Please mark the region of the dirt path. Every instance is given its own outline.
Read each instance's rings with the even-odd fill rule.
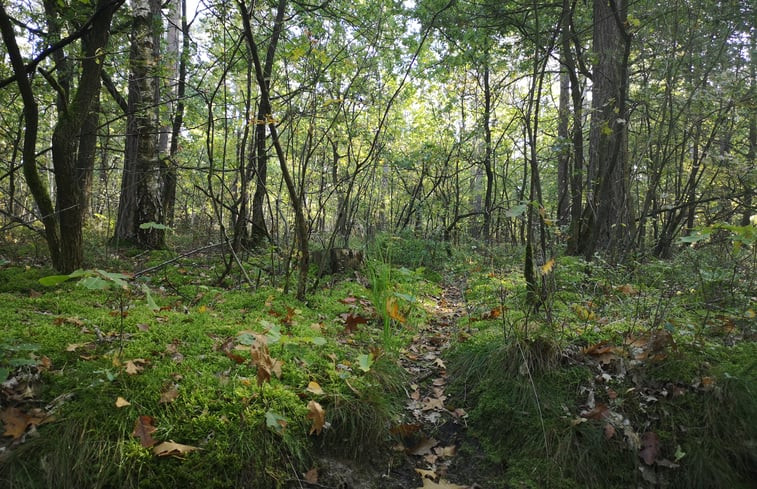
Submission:
[[[463,292],[465,285],[464,280],[454,278],[448,280],[443,289],[441,296],[437,298],[436,310],[430,323],[421,329],[402,356],[400,361],[411,377],[407,392],[408,396],[406,407],[408,422],[395,428],[395,433],[403,439],[402,447],[396,447],[405,451],[416,472],[421,476],[423,488],[450,489],[467,489],[479,486],[473,485],[460,485],[469,481],[460,481],[450,469],[464,435],[467,413],[461,408],[450,405],[446,389],[448,382],[447,369],[443,359],[444,351],[466,335],[460,325],[460,319],[466,316]]]
[[[318,460],[319,471],[323,476],[318,484],[306,484],[292,487],[311,487],[337,489],[472,489],[481,487],[456,475],[453,467],[465,467],[457,454],[465,435],[467,413],[463,409],[451,406],[446,391],[448,380],[447,369],[443,359],[444,352],[466,334],[459,326],[460,320],[467,315],[463,293],[465,282],[457,277],[449,277],[435,303],[430,323],[421,327],[409,346],[401,352],[400,363],[409,375],[405,388],[406,394],[404,421],[392,429],[393,434],[401,441],[393,447],[394,453],[387,458],[388,463],[360,464],[347,460],[323,457]]]

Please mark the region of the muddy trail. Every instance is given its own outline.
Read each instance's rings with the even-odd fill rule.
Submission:
[[[410,344],[401,352],[400,363],[408,374],[403,422],[390,430],[399,441],[391,448],[392,452],[383,463],[359,464],[347,460],[324,457],[318,460],[320,478],[317,484],[302,482],[292,487],[311,487],[335,489],[470,489],[482,487],[474,481],[476,469],[458,452],[466,438],[466,424],[467,414],[463,408],[454,406],[446,391],[449,379],[443,356],[446,349],[469,336],[459,320],[467,315],[464,297],[465,280],[456,277],[446,280],[440,297],[434,297],[436,302],[431,321],[420,328]]]

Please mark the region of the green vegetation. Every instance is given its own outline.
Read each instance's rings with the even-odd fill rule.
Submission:
[[[623,267],[559,255],[548,273],[550,296],[537,310],[528,302],[525,282],[517,269],[518,249],[476,256],[469,247],[454,248],[428,264],[446,283],[431,281],[422,257],[441,244],[421,245],[415,239],[382,237],[386,244],[371,251],[357,281],[348,275],[331,277],[303,303],[273,287],[215,286],[212,281],[215,260],[211,255],[187,258],[133,280],[129,274],[94,270],[59,277],[48,269],[7,263],[0,271],[3,328],[0,363],[10,383],[4,383],[2,417],[5,434],[0,477],[4,487],[290,487],[325,456],[352,458],[369,467],[403,456],[392,451],[398,424],[406,422],[403,407],[411,375],[397,363],[409,344],[433,322],[443,287],[458,283],[463,296],[446,362],[450,384],[444,410],[464,409],[468,431],[449,470],[489,488],[603,488],[664,485],[683,488],[748,487],[754,482],[757,403],[757,354],[750,252],[727,241],[684,251],[675,261],[639,260]],[[151,268],[174,257],[168,252],[152,252],[142,266]]]

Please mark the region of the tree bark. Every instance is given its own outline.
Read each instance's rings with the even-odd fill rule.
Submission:
[[[584,210],[577,250],[589,260],[598,251],[605,251],[612,255],[621,253],[630,242],[632,221],[629,200],[629,174],[627,144],[628,113],[626,104],[631,36],[626,30],[627,20],[626,0],[594,0],[594,25],[593,48],[596,60],[593,76],[592,103],[587,191],[587,205]]]

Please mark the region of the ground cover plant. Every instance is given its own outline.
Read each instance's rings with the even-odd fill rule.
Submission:
[[[61,276],[44,267],[5,265],[2,271],[3,323],[2,347],[4,451],[1,478],[5,487],[282,487],[298,479],[312,467],[314,450],[322,445],[357,458],[378,454],[401,407],[403,373],[396,362],[398,347],[424,315],[411,294],[427,293],[430,286],[405,269],[391,284],[384,284],[384,302],[380,304],[390,320],[379,320],[368,289],[355,280],[342,280],[313,294],[305,305],[277,288],[224,289],[210,285],[213,272],[197,258],[148,277],[95,270]],[[158,252],[145,266],[159,264],[167,255]]]
[[[218,262],[211,256],[178,257],[169,252],[152,252],[139,266],[150,274],[94,269],[61,276],[42,266],[6,263],[0,271],[2,302],[2,444],[0,479],[6,487],[342,487],[502,487],[749,487],[755,480],[756,355],[751,263],[729,243],[685,251],[677,261],[640,260],[626,267],[560,255],[545,275],[550,279],[548,300],[536,307],[529,301],[516,247],[475,254],[472,244],[444,250],[445,259],[419,266],[431,247],[407,237],[391,239],[371,253],[359,271],[323,279],[305,303],[266,283],[251,289],[242,278],[217,286]],[[707,269],[728,259],[737,273],[715,275]]]

